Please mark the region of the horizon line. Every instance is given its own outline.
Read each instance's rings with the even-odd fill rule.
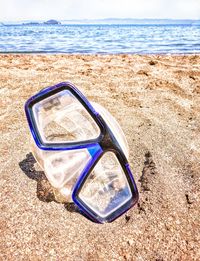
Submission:
[[[153,20],[166,21],[164,20],[174,21],[183,21],[181,20],[188,21],[200,21],[200,18],[165,18],[129,18],[131,17],[127,18],[107,17],[109,18],[95,18],[89,19],[85,18],[75,19],[61,19],[57,18],[43,19],[31,19],[9,20],[0,20],[0,23],[7,22],[21,22],[32,21],[36,22],[45,21],[54,20],[63,22],[61,21],[101,21],[118,20],[135,20],[137,21],[144,20],[148,21],[147,20],[151,21]]]

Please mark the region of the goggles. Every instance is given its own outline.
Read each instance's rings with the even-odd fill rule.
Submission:
[[[25,105],[25,110],[30,129],[33,137],[32,148],[33,153],[37,161],[44,171],[49,181],[52,185],[68,202],[73,201],[79,208],[81,212],[89,218],[98,223],[111,222],[117,218],[138,202],[138,191],[127,160],[128,156],[128,145],[122,130],[114,118],[101,105],[94,103],[91,104],[75,86],[67,82],[46,88],[30,98]]]

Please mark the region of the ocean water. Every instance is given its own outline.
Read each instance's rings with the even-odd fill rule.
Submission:
[[[5,26],[0,26],[0,53],[75,53],[92,54],[96,53],[103,54],[133,53],[146,54],[151,54],[160,53],[158,54],[173,53],[185,54],[190,53],[200,53],[200,25],[9,25]]]

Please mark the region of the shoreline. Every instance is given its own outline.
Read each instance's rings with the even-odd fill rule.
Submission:
[[[178,56],[199,56],[200,54],[200,52],[182,53],[79,53],[71,52],[73,53],[63,52],[0,52],[0,55],[36,55],[48,55],[46,56],[53,55],[64,55],[68,56],[72,55],[77,56],[77,55],[84,56],[119,56],[117,55],[121,56],[125,55],[126,56],[173,56],[171,57]]]

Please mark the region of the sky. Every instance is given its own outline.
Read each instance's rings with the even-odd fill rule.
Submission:
[[[200,0],[0,0],[0,21],[12,21],[35,20],[42,20],[55,19],[59,20],[78,19],[91,19],[114,18],[154,18],[163,19],[167,18],[178,19],[200,19]]]

